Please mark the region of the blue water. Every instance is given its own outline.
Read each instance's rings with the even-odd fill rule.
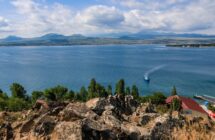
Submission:
[[[87,86],[91,78],[96,78],[97,81],[104,85],[111,84],[113,87],[117,81],[121,78],[125,79],[127,85],[136,84],[143,95],[149,94],[154,91],[161,91],[169,94],[173,85],[177,86],[178,92],[182,95],[191,96],[195,94],[202,94],[215,95],[215,48],[168,48],[161,45],[144,45],[140,46],[136,45],[110,45],[108,46],[80,46],[38,47],[0,47],[0,88],[10,94],[9,89],[10,84],[14,82],[21,83],[29,93],[34,90],[40,90],[57,85],[63,85],[77,91],[83,85]],[[145,73],[153,69],[155,70],[149,74],[151,81],[149,85],[146,84],[143,79]]]

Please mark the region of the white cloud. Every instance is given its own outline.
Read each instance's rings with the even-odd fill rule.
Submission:
[[[0,28],[8,26],[8,20],[0,16]]]
[[[83,28],[82,29],[82,32],[84,32],[83,30],[87,30],[85,32],[85,35],[87,32],[91,34],[102,33],[107,33],[116,31],[120,29],[120,27],[124,20],[124,16],[123,13],[114,7],[110,7],[102,5],[97,5],[89,7],[88,8],[82,11],[78,12],[74,20],[75,21],[74,23],[75,25],[79,25],[79,28]]]
[[[9,21],[5,18],[0,16],[0,34],[3,33],[4,34],[11,33],[12,32],[9,26]]]
[[[118,33],[116,32],[137,32],[147,30],[173,32],[182,32],[205,33],[214,34],[215,30],[215,3],[211,0],[195,0],[191,1],[183,0],[112,0],[113,3],[109,3],[109,5],[92,5],[78,11],[76,11],[65,5],[58,3],[48,4],[42,0],[12,0],[11,4],[15,7],[15,15],[16,19],[7,19],[0,16],[0,36],[7,35],[2,31],[9,31],[16,35],[19,35],[28,37],[37,36],[48,33],[59,33],[68,35],[76,33],[87,34]]]
[[[206,30],[211,29],[215,32],[215,22],[214,24],[215,18],[215,9],[212,7],[215,7],[215,3],[214,3],[210,0],[203,0],[199,1],[187,2],[186,5],[184,0],[173,0],[169,1],[165,0],[157,7],[157,3],[152,3],[156,0],[151,0],[151,4],[150,3],[149,1],[145,0],[146,3],[140,3],[140,0],[139,1],[135,0],[125,0],[120,2],[124,2],[124,4],[129,4],[129,2],[134,1],[134,3],[133,4],[137,3],[137,6],[142,6],[147,3],[149,7],[153,5],[158,8],[153,8],[150,10],[144,10],[139,7],[134,7],[136,6],[134,5],[130,5],[128,6],[137,8],[125,13],[125,25],[129,28],[134,31],[143,30],[168,31],[177,32],[197,32],[210,33]],[[180,5],[183,3],[183,6]],[[159,0],[157,0],[158,3]]]
[[[53,32],[67,34],[72,23],[73,17],[74,16],[71,10],[67,7],[58,3],[56,3],[50,6],[43,5],[35,2],[36,1],[30,0],[16,0],[12,2],[12,3],[18,11],[24,18],[14,24],[14,27],[17,31],[17,33],[22,35],[23,36],[36,36],[44,34]]]
[[[78,14],[78,19],[80,19],[83,23],[88,24],[94,26],[111,26],[119,25],[124,19],[124,17],[122,13],[114,7],[110,7],[101,5],[98,5],[90,7],[83,11]]]

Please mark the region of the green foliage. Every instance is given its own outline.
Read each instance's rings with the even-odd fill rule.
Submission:
[[[75,99],[75,92],[72,90],[68,92],[64,95],[64,100],[69,100],[70,101]]]
[[[162,105],[157,105],[156,110],[158,112],[162,114],[163,114],[169,111],[169,109],[167,105],[166,105],[160,104]]]
[[[130,87],[127,86],[125,90],[125,95],[131,95]]]
[[[96,81],[93,77],[93,79],[91,79],[90,84],[88,87],[88,91],[89,95],[88,93],[88,99],[90,99],[96,97],[95,92],[96,94]]]
[[[56,101],[57,98],[56,97],[53,91],[51,90],[53,89],[47,89],[44,91],[44,95],[47,100],[52,101]]]
[[[75,100],[80,101],[82,101],[82,97],[81,97],[80,93],[76,93],[75,96]]]
[[[116,88],[115,93],[118,94],[125,95],[125,84],[124,79],[120,79],[116,85]]]
[[[79,95],[80,93],[80,99],[79,100],[83,101],[87,101],[88,93],[89,92],[85,89],[84,85],[83,87],[81,87],[80,91]]]
[[[108,95],[112,95],[112,86],[110,85],[108,85],[107,89],[107,93]]]
[[[27,109],[31,106],[30,105],[28,102],[21,98],[15,98],[11,97],[13,98],[8,99],[7,104],[8,110],[11,111],[22,111],[23,109]]]
[[[152,104],[157,104],[155,105],[161,104],[165,104],[166,97],[163,93],[159,92],[155,92],[153,95],[153,97],[152,95],[150,99]]]
[[[7,100],[0,98],[0,111],[2,111],[6,109],[7,107]]]
[[[215,108],[210,102],[208,105],[208,110],[212,110],[210,111],[215,112]]]
[[[53,88],[51,88],[51,91],[55,94],[56,100],[63,100],[63,98],[68,91],[69,90],[65,87],[59,85]]]
[[[47,100],[56,101],[62,101],[66,95],[68,91],[69,90],[65,87],[58,85],[58,86],[48,89],[45,90],[44,95],[47,99]]]
[[[139,96],[139,91],[136,85],[133,85],[132,88],[132,92],[131,93],[132,95],[136,100]]]
[[[108,94],[105,89],[106,88],[98,83],[96,85],[96,97],[107,97],[108,95]]]
[[[9,98],[7,94],[5,93],[0,93],[0,98],[5,100]]]
[[[181,100],[177,99],[179,98],[174,98],[171,103],[171,109],[174,111],[180,111],[181,109],[181,104],[182,106]]]
[[[26,98],[26,91],[23,86],[17,83],[13,83],[10,87],[11,93],[12,93],[12,97],[17,98],[24,98],[22,99]]]
[[[177,95],[177,91],[175,86],[173,86],[171,93],[172,96]]]
[[[35,100],[42,98],[44,94],[43,93],[42,91],[33,91],[32,94],[31,98],[33,103],[37,101]]]
[[[153,104],[157,105],[161,104],[165,104],[166,97],[163,93],[159,92],[156,92],[152,94],[152,95],[140,97],[139,96],[138,100],[143,103],[147,102],[151,102]]]

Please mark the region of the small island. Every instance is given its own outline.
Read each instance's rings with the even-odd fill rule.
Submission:
[[[215,47],[215,43],[210,43],[212,44],[168,44],[165,46],[170,47],[177,47],[190,48],[198,48],[211,47]]]

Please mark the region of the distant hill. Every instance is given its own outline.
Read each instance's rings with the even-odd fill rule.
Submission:
[[[8,36],[7,38],[1,39],[0,40],[0,46],[46,46],[75,45],[93,45],[114,44],[174,44],[183,43],[187,44],[192,43],[192,44],[199,43],[215,43],[215,36],[210,35],[192,34],[181,34],[169,33],[147,32],[138,32],[140,33],[130,34],[116,34],[102,35],[98,37],[87,37],[80,34],[76,34],[69,36],[67,36],[59,34],[55,34],[53,33],[44,35],[40,37],[30,38],[23,38],[15,36]]]
[[[19,41],[23,39],[23,38],[15,36],[9,36],[3,39],[0,39],[0,42],[6,42]]]

